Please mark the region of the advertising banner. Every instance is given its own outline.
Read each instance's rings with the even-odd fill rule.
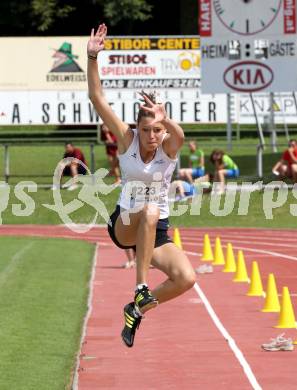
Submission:
[[[0,125],[39,124],[95,124],[101,121],[96,114],[86,91],[63,91],[59,92],[53,91],[39,91],[25,92],[13,92],[15,93],[0,92]],[[199,92],[191,90],[184,91],[174,90],[159,92],[159,97],[165,104],[168,115],[180,123],[214,123],[226,121],[226,99],[225,95],[199,95]],[[133,90],[126,90],[122,92],[114,90],[110,90],[106,92],[106,96],[113,109],[122,120],[128,123],[135,123],[140,103],[137,93]]]
[[[202,93],[242,93],[269,92],[289,92],[297,89],[297,83],[296,8],[296,0],[261,0],[245,1],[223,0],[200,0],[201,61],[202,73]]]
[[[132,37],[128,38],[112,37],[106,40],[106,49],[100,54],[98,63],[101,77],[105,88],[128,89],[150,88],[197,89],[200,76],[200,54],[199,50],[200,40],[196,37],[156,37],[150,38]],[[88,37],[65,37],[0,38],[0,50],[3,55],[0,64],[0,91],[14,91],[51,90],[56,91],[71,90],[75,91],[87,89],[86,69],[87,65],[86,49]]]

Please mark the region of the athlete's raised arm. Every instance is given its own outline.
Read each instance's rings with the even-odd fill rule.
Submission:
[[[126,133],[129,126],[120,119],[117,116],[111,108],[104,94],[101,83],[98,70],[97,57],[100,52],[104,49],[104,43],[107,33],[107,28],[104,23],[100,24],[96,32],[92,29],[89,41],[87,46],[88,62],[88,69],[87,67],[89,97],[95,108],[98,114],[110,130],[116,135],[120,149],[122,149],[122,153],[129,145],[129,140],[125,136]]]
[[[176,157],[177,153],[183,144],[184,140],[184,133],[182,128],[173,120],[168,117],[165,108],[164,104],[160,104],[152,102],[152,101],[146,93],[142,91],[140,94],[143,98],[146,104],[141,106],[142,109],[151,113],[154,115],[154,119],[151,124],[159,122],[163,124],[166,129],[168,133],[163,143],[163,148],[165,152],[169,157],[174,158]]]

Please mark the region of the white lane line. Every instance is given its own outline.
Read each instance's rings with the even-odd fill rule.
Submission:
[[[253,242],[253,245],[267,246],[282,247],[292,248],[296,248],[296,244],[294,245],[286,244],[272,243],[262,242],[257,243]],[[184,243],[192,245],[203,246],[203,242],[201,241],[202,242],[191,241],[183,238],[182,243]],[[238,240],[231,239],[233,247],[234,247],[233,242],[238,243],[248,244],[252,243],[250,241],[246,241]],[[227,245],[224,243],[222,243],[222,246],[224,247]]]
[[[296,242],[295,244],[279,243],[271,242],[267,242],[261,241],[263,242],[253,242],[253,245],[268,246],[280,247],[287,248],[296,248]],[[237,240],[232,239],[232,243],[245,244],[250,244],[251,242],[252,241]]]
[[[197,253],[188,251],[184,251],[185,253],[198,256],[198,257],[202,257],[202,254],[201,253]],[[261,257],[265,258],[263,257],[267,258],[267,254],[257,254],[257,258],[261,258]],[[251,254],[245,254],[245,256],[254,256]]]
[[[181,226],[181,228],[186,230],[193,231],[193,230],[202,232],[205,231],[210,231],[237,232],[248,233],[252,234],[256,232],[262,233],[265,234],[275,234],[279,232],[285,233],[286,232],[293,232],[297,233],[297,229],[295,228],[269,228],[247,227],[241,227],[237,226],[233,227],[228,226],[222,227],[218,227],[206,226],[202,227],[188,226]],[[16,225],[19,226],[23,226],[21,225]],[[38,226],[42,226],[44,225],[40,225]],[[46,225],[49,226],[51,225]]]
[[[289,243],[293,243],[296,242],[297,234],[291,238],[287,237],[289,236],[284,237],[280,237],[280,236],[276,237],[272,236],[270,237],[258,235],[258,236],[243,235],[235,234],[222,233],[218,235],[220,236],[220,238],[225,240],[234,239],[234,235],[237,239],[252,239],[256,241],[257,242],[261,242],[268,239],[275,241],[279,241],[283,243],[285,242]],[[182,238],[186,239],[191,238],[193,238],[193,234],[188,234],[183,232],[182,234]],[[212,234],[213,237],[216,237],[216,234]]]
[[[193,231],[181,231],[181,238],[192,238],[197,236],[197,239],[203,240],[204,234],[208,234],[211,239],[218,236],[222,238],[231,239],[235,237],[246,239],[264,240],[267,241],[275,240],[279,242],[294,242],[297,238],[297,232],[293,234],[292,233],[288,233],[284,235],[280,234],[274,235],[264,235],[259,232],[259,235],[255,231],[253,235],[248,234],[244,234],[241,232],[236,232],[220,231],[222,232],[206,231],[201,232]],[[257,236],[254,235],[257,234]]]
[[[90,281],[89,282],[89,293],[87,305],[88,309],[84,319],[81,338],[80,342],[80,346],[77,355],[75,370],[73,380],[72,386],[72,390],[78,390],[79,367],[80,363],[80,356],[82,348],[83,343],[86,335],[87,324],[91,314],[92,310],[92,304],[94,285],[95,275],[97,262],[98,260],[98,254],[99,246],[97,243],[95,247],[95,252],[93,257],[93,261]]]
[[[236,344],[235,341],[228,332],[223,325],[216,314],[205,295],[197,283],[195,283],[194,288],[200,298],[203,302],[205,306],[208,313],[216,326],[222,335],[228,343],[230,348],[238,360],[243,369],[246,376],[254,390],[262,390],[262,388],[259,384],[256,378],[243,354]]]
[[[238,246],[233,246],[233,249],[238,249],[252,252],[257,253],[259,253],[273,256],[274,257],[282,258],[290,260],[297,261],[297,257],[286,255],[281,253],[263,250],[258,249],[254,249]],[[201,256],[201,254],[195,253],[197,252],[187,251],[183,251],[187,254],[197,256]]]
[[[255,249],[247,248],[239,246],[233,246],[233,248],[237,249],[244,250],[252,252],[261,253],[269,255],[280,258],[280,257],[283,258],[290,260],[297,261],[297,257],[291,256],[276,252],[263,250],[259,249]]]

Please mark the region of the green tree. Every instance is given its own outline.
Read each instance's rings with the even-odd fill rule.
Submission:
[[[132,26],[135,21],[145,21],[152,17],[152,13],[153,5],[148,4],[146,0],[108,0],[110,1],[102,0],[96,0],[97,3],[103,6],[104,15],[108,21],[111,26],[114,26],[125,20],[128,26],[128,30],[132,31]]]
[[[58,19],[62,19],[68,17],[69,14],[75,10],[75,7],[67,4],[61,4],[64,2],[57,0],[32,0],[31,5],[33,24],[36,25],[38,31],[44,32],[48,30]]]
[[[13,0],[9,1],[0,1],[0,33],[3,35],[29,35],[44,32],[49,32],[58,21],[69,16],[75,8],[74,6],[70,5],[65,1],[72,1],[70,0]]]
[[[0,0],[0,35],[5,36],[60,35],[85,35],[89,30],[91,25],[95,27],[100,21],[105,21],[109,27],[113,27],[109,31],[119,35],[144,34],[158,35],[163,34],[197,34],[198,2],[194,0]]]

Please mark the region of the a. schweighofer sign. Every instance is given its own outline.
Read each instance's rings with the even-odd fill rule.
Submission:
[[[297,58],[296,39],[296,0],[200,0],[200,20],[199,18],[201,41],[201,84],[203,93],[265,92],[290,91],[297,89],[297,71],[296,62]]]

